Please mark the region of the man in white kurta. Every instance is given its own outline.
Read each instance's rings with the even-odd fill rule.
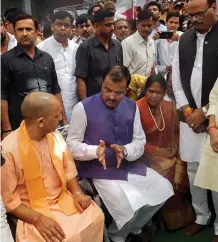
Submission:
[[[131,173],[128,173],[127,180],[117,179],[92,179],[97,190],[113,219],[113,223],[110,225],[108,230],[110,238],[115,242],[124,242],[129,233],[137,234],[141,234],[141,229],[156,212],[160,209],[167,199],[173,195],[173,190],[171,185],[168,181],[153,170],[149,168],[147,168],[146,176]],[[67,142],[69,148],[75,160],[82,163],[89,160],[92,165],[92,160],[99,159],[98,152],[99,148],[98,144],[94,145],[90,145],[84,142],[84,141],[88,127],[89,117],[86,112],[83,102],[79,102],[73,109],[71,123],[68,135]],[[109,105],[115,102],[115,101],[109,103],[104,99],[108,94],[108,90],[118,89],[122,82],[124,82],[124,94],[126,89],[126,79],[114,82],[112,80],[114,72],[121,67],[113,67],[111,73],[110,71],[103,82],[101,93],[93,96],[87,99],[86,102],[93,99],[98,99],[93,111],[95,113],[99,105],[102,106],[99,117],[96,117],[97,127],[100,130],[107,129],[105,123],[101,125],[99,122],[101,115],[104,115],[104,109],[113,108],[117,114],[119,112],[116,108],[123,102],[133,102],[121,95],[119,90],[111,91],[108,98],[112,98],[112,93],[119,93],[119,102],[118,100],[118,95],[116,99],[117,100],[116,107],[107,106]],[[133,125],[133,135],[132,142],[123,146],[125,150],[126,157],[125,158],[130,164],[143,155],[144,151],[144,145],[146,141],[145,135],[142,128],[138,107],[136,105],[136,108]],[[127,130],[127,134],[131,128],[127,127],[123,125],[122,130]],[[120,77],[124,74],[118,70]],[[124,117],[117,116],[118,120]],[[116,124],[114,124],[114,130],[117,128]],[[106,137],[101,137],[102,140],[107,139]],[[113,132],[113,130],[108,130],[108,132]],[[99,172],[104,173],[103,169]],[[107,115],[108,119],[108,124],[110,119]],[[106,164],[107,167],[107,160],[105,160]],[[93,131],[93,137],[95,132]],[[116,167],[114,171],[116,173]]]
[[[188,227],[185,231],[186,235],[191,235],[198,232],[210,221],[211,213],[208,206],[207,194],[207,190],[194,186],[194,182],[196,174],[202,154],[204,146],[207,136],[206,132],[202,133],[195,133],[188,123],[180,122],[180,156],[183,161],[187,162],[187,166],[191,192],[192,196],[192,203],[196,213],[196,219],[195,223]],[[203,91],[202,89],[204,54],[203,56],[205,46],[208,42],[204,40],[211,29],[212,29],[213,23],[212,21],[210,28],[205,31],[198,32],[197,29],[201,27],[196,26],[196,30],[191,30],[196,32],[196,54],[191,76],[190,81],[191,92],[199,113],[201,112],[205,117],[206,121],[206,111],[205,110],[207,106],[202,107],[202,95]],[[172,68],[173,70],[172,75],[173,85],[173,89],[177,104],[177,108],[182,110],[185,106],[190,105],[182,84],[180,68],[181,68],[179,54],[180,56],[179,47],[175,55],[173,62]],[[201,0],[201,2],[194,0],[189,3],[189,10],[191,14],[196,8],[204,9],[207,4],[206,1]],[[213,19],[213,12],[210,12],[212,15],[211,19]],[[188,49],[186,55],[189,55]],[[212,33],[216,35],[214,30]]]
[[[210,120],[208,131],[209,135],[208,135],[206,144],[205,144],[204,148],[199,167],[197,172],[195,181],[194,185],[202,188],[212,190],[212,196],[215,210],[216,214],[215,227],[215,236],[214,241],[218,242],[218,184],[217,180],[218,174],[218,122],[218,78],[212,90],[210,95],[209,108],[207,115]],[[215,150],[213,150],[211,145],[212,141],[214,144]]]
[[[75,56],[77,51],[78,45],[72,41],[67,40],[71,30],[72,18],[68,12],[65,12],[65,14],[60,15],[60,13],[55,13],[52,26],[53,35],[36,46],[42,50],[50,54],[54,61],[59,84],[61,88],[61,92],[64,106],[68,122],[70,122],[73,106],[78,102],[77,89],[76,77],[74,75],[76,64]]]

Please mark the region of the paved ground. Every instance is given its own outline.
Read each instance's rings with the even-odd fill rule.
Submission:
[[[172,233],[167,233],[162,231],[158,232],[156,236],[154,238],[153,236],[152,242],[213,242],[213,228],[211,227],[209,227],[205,229],[200,233],[194,236],[185,236],[182,229]]]

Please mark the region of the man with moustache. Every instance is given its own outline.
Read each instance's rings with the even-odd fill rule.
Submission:
[[[112,38],[114,30],[114,13],[102,9],[97,12],[94,17],[94,24],[96,32],[95,36],[91,37],[87,40],[82,43],[79,47],[76,56],[76,65],[75,76],[77,77],[78,93],[80,99],[82,100],[92,95],[100,92],[103,79],[106,75],[111,67],[115,65],[122,65],[123,61],[122,47],[118,41]]]
[[[7,32],[6,27],[5,20],[2,14],[1,15],[1,54],[2,54],[7,51],[13,48],[17,45],[17,41],[15,37],[9,33]]]
[[[145,135],[142,128],[139,111],[135,102],[125,97],[127,89],[129,85],[131,77],[127,68],[123,66],[113,66],[103,81],[101,92],[85,99],[77,104],[74,108],[70,127],[67,140],[68,147],[76,161],[79,177],[93,179],[94,184],[100,196],[113,218],[113,221],[108,230],[110,238],[115,242],[125,242],[129,233],[136,235],[136,241],[148,241],[146,237],[142,240],[143,235],[141,229],[173,194],[172,186],[168,181],[153,170],[149,168],[146,169],[146,165],[141,162],[141,157],[144,153],[144,145],[146,141]]]
[[[155,48],[155,44],[153,40],[150,35],[152,31],[153,27],[153,16],[151,12],[147,10],[143,10],[138,14],[137,27],[137,32],[122,41],[124,65],[128,68],[131,74],[138,74],[144,76],[149,76],[152,72],[155,66],[156,59]]]
[[[75,43],[80,44],[85,40],[89,38],[90,37],[89,28],[92,27],[93,27],[91,21],[89,19],[89,15],[87,14],[82,14],[78,16],[76,20],[76,25],[78,37],[74,38]]]
[[[129,23],[124,19],[118,19],[115,23],[114,35],[115,34],[117,40],[121,42],[129,36],[130,32]]]
[[[72,15],[66,11],[58,11],[53,15],[51,28],[53,33],[53,35],[44,41],[40,43],[37,47],[42,50],[50,54],[54,61],[57,74],[58,82],[61,88],[61,93],[68,122],[70,122],[71,115],[74,105],[78,102],[76,78],[75,78],[74,74],[76,63],[75,57],[77,52],[78,44],[75,43],[67,38],[70,36],[72,30],[71,28],[73,21]]]
[[[38,91],[46,92],[54,94],[59,100],[61,104],[63,117],[62,122],[63,125],[68,124],[67,120],[60,91],[61,91],[57,78],[53,59],[49,54],[40,50],[35,46],[37,38],[38,28],[38,23],[30,14],[23,14],[18,16],[18,17],[14,23],[15,35],[19,45],[8,51],[1,56],[1,69],[2,73],[1,88],[1,121],[3,138],[9,134],[18,127],[23,119],[21,112],[21,105],[26,95],[31,92]]]
[[[185,117],[184,122],[180,122],[180,155],[182,160],[187,162],[187,166],[191,192],[192,196],[192,203],[196,213],[196,221],[185,229],[185,234],[190,235],[197,233],[209,223],[211,217],[211,213],[208,206],[207,194],[207,190],[193,185],[199,165],[207,135],[206,131],[208,123],[206,118],[209,102],[209,95],[218,77],[218,25],[215,0],[193,0],[188,3],[187,10],[194,27],[182,35],[173,62],[173,74],[172,78],[173,82],[173,88],[177,104],[177,108],[183,112]],[[216,218],[214,226],[215,234],[215,241],[218,241],[218,221]],[[218,206],[217,196],[213,198],[216,209]]]

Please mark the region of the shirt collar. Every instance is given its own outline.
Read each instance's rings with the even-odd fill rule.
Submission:
[[[20,45],[18,44],[16,47],[16,56],[19,56],[24,54],[27,55],[26,53]],[[35,48],[35,54],[34,58],[36,58],[40,55],[42,55],[42,51],[40,50],[36,47]]]
[[[93,44],[95,47],[99,45],[102,45],[97,36],[96,34],[95,36],[91,37],[92,39]],[[115,43],[113,39],[114,38],[110,38],[110,41],[109,46],[116,44]]]
[[[54,37],[53,35],[50,37],[53,45],[55,45],[55,47],[58,47],[62,49],[63,48],[62,44],[57,41]],[[69,46],[69,38],[68,40],[68,44],[66,48]]]
[[[152,38],[149,36],[147,41],[143,39],[143,38],[139,33],[137,30],[135,34],[137,41],[138,39],[139,44],[142,44],[144,42],[149,44],[150,46],[152,43]]]

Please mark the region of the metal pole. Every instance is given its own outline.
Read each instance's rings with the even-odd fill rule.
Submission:
[[[134,15],[135,10],[134,12],[135,4],[135,0],[132,0],[132,18],[135,19],[135,15],[134,17],[135,13]]]

